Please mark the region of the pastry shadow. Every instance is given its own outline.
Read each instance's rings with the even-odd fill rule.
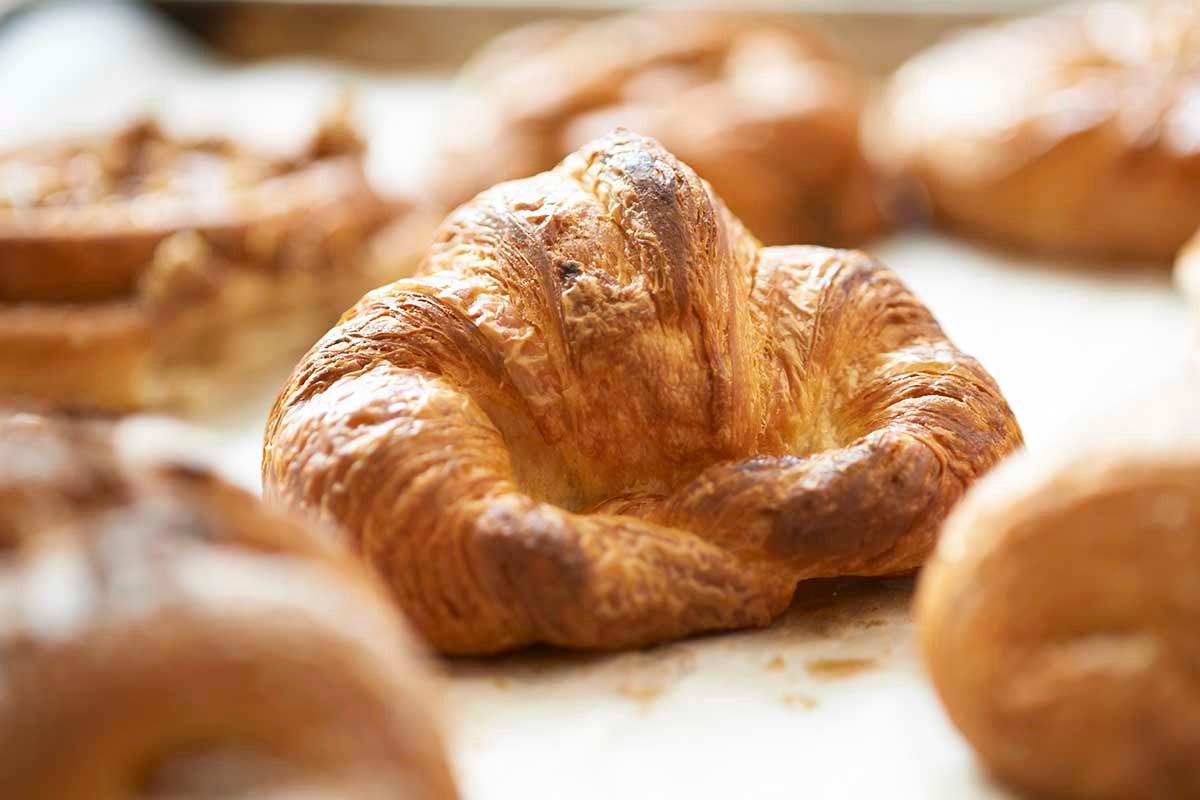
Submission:
[[[786,612],[764,628],[699,634],[685,639],[632,651],[582,652],[541,645],[513,653],[494,656],[456,656],[439,658],[442,673],[450,682],[491,682],[496,689],[533,692],[583,680],[597,681],[636,701],[659,694],[696,669],[699,661],[715,658],[754,662],[756,668],[769,672],[782,670],[780,664],[807,664],[809,674],[816,677],[847,677],[887,656],[897,635],[908,636],[915,575],[879,578],[847,577],[801,581]],[[815,658],[832,649],[839,650],[852,643],[856,658]]]

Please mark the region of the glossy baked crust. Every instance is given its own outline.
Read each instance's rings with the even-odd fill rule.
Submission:
[[[133,797],[337,797],[375,799],[449,800],[457,797],[429,706],[429,682],[383,592],[355,563],[302,528],[265,511],[257,501],[193,466],[133,461],[120,453],[111,428],[8,413],[0,416],[0,749],[0,777],[6,796],[31,800],[86,800]]]
[[[692,171],[653,141],[620,131],[581,149],[553,171],[486,191],[446,220],[419,276],[371,292],[304,358],[283,390],[267,424],[263,476],[267,498],[338,525],[385,577],[403,609],[436,648],[459,653],[502,651],[540,641],[575,648],[630,648],[702,631],[766,624],[787,606],[797,581],[818,576],[900,573],[924,562],[945,512],[976,477],[1022,441],[1017,424],[990,375],[948,341],[930,314],[889,271],[862,253],[808,247],[762,248]]]
[[[299,352],[364,291],[393,278],[371,254],[371,236],[397,211],[372,191],[362,171],[357,141],[341,128],[327,127],[304,154],[286,160],[252,153],[224,141],[180,141],[168,137],[151,124],[140,123],[116,134],[95,139],[38,145],[0,157],[0,398],[31,400],[58,407],[120,411],[201,400],[224,381],[250,373],[282,355]]]
[[[1200,566],[1200,376],[1163,389],[1108,424],[1094,425],[1088,440],[1049,453],[1017,455],[973,488],[947,521],[937,553],[922,575],[916,604],[927,668],[950,716],[993,773],[1033,796],[1109,800],[1200,797]]]
[[[899,69],[866,123],[868,152],[889,167],[907,172],[921,183],[936,215],[948,226],[1025,251],[1167,264],[1200,223],[1200,5],[1184,2],[1082,4],[961,34],[915,57]]]
[[[692,10],[685,13],[660,12],[629,14],[585,23],[559,22],[534,24],[498,38],[465,67],[460,82],[464,97],[449,120],[444,166],[433,188],[443,213],[499,181],[526,177],[551,168],[569,152],[619,126],[654,137],[708,181],[755,235],[768,244],[804,243],[842,246],[862,242],[884,228],[874,181],[858,146],[858,123],[867,88],[863,73],[814,30],[781,22]]]

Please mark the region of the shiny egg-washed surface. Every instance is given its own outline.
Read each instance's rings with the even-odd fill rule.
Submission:
[[[810,247],[761,248],[699,178],[654,141],[620,131],[580,149],[553,171],[488,190],[447,218],[417,277],[369,293],[302,361],[283,390],[267,424],[263,470],[265,493],[275,503],[307,512],[339,527],[386,579],[404,611],[435,647],[448,652],[493,652],[541,642],[580,648],[633,647],[704,631],[765,624],[785,608],[799,579],[904,572],[924,562],[944,514],[976,477],[1021,443],[1019,428],[991,376],[949,342],[930,314],[888,270],[862,253]]]
[[[769,244],[812,243],[841,246],[859,243],[884,229],[875,182],[858,147],[858,124],[868,85],[860,70],[813,30],[743,15],[690,11],[627,14],[587,23],[538,23],[498,38],[465,67],[460,83],[465,95],[447,127],[444,165],[432,190],[444,211],[500,181],[526,177],[548,169],[579,146],[619,126],[654,137],[707,180],[757,237]]]
[[[868,151],[882,162],[912,175],[922,184],[937,216],[953,227],[1021,249],[1070,255],[1166,263],[1200,224],[1200,6],[1190,2],[1086,3],[961,34],[920,54],[899,69],[867,122]]]
[[[407,636],[380,589],[355,563],[299,526],[264,510],[256,500],[190,465],[130,462],[118,450],[109,426],[4,412],[0,419],[0,772],[5,796],[30,800],[116,800],[129,797],[350,798],[445,800],[456,797],[429,702],[429,684]]]

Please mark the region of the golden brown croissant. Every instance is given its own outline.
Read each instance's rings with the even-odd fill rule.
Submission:
[[[1077,255],[1168,263],[1200,223],[1200,7],[1193,2],[1160,2],[1083,4],[962,34],[921,54],[899,69],[867,124],[868,151],[884,163],[914,175],[924,187],[937,216],[952,227],[1022,249]]]
[[[1038,797],[1127,800],[1200,797],[1200,520],[1200,376],[1167,388],[1125,418],[1136,419],[1133,434],[1074,445],[1052,456],[1020,455],[1003,465],[972,489],[948,520],[936,554],[920,580],[917,605],[922,644],[930,673],[950,717],[996,776]],[[1107,426],[1097,425],[1091,435],[1102,435]]]
[[[702,631],[765,624],[785,608],[799,579],[842,574],[876,575],[913,569],[927,557],[939,521],[971,481],[1022,441],[1017,424],[990,375],[950,344],[933,318],[891,273],[862,253],[803,247],[762,249],[696,175],[653,141],[621,131],[579,150],[553,171],[488,190],[447,218],[419,276],[369,293],[303,360],[283,390],[268,422],[263,466],[266,496],[339,525],[386,578],[402,608],[436,647],[447,652],[492,652],[542,641],[582,649],[638,646]]]
[[[220,141],[180,141],[166,137],[153,125],[141,123],[113,136],[30,147],[0,157],[0,397],[30,399],[54,406],[120,411],[198,399],[222,378],[259,368],[276,356],[304,348],[362,292],[395,276],[379,277],[366,250],[370,238],[396,211],[369,188],[354,143],[328,127],[305,154],[292,159],[269,158]]]
[[[352,561],[296,525],[263,510],[258,502],[193,466],[132,461],[116,449],[110,428],[7,413],[0,417],[0,779],[4,796],[26,800],[104,800],[133,797],[343,798],[448,800],[457,797],[429,708],[427,679],[411,652],[411,643],[379,587]]]
[[[498,182],[548,170],[571,151],[619,125],[656,138],[708,180],[753,233],[768,244],[812,243],[842,245],[861,242],[884,228],[874,180],[858,147],[858,124],[867,89],[862,72],[814,30],[747,16],[693,11],[628,14],[585,23],[539,23],[502,36],[480,53],[462,72],[464,97],[447,127],[448,146],[437,187],[442,213]]]

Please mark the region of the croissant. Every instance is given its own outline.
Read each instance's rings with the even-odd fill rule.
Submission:
[[[428,680],[384,594],[354,561],[295,524],[264,510],[258,502],[194,466],[132,458],[119,447],[121,432],[94,423],[57,421],[30,414],[4,414],[0,419],[0,780],[5,796],[25,800],[92,800],[133,797],[337,798],[446,800],[457,797],[428,700]]]
[[[272,158],[220,141],[170,139],[151,123],[139,123],[111,136],[33,146],[0,157],[0,397],[54,407],[122,411],[202,400],[225,380],[259,369],[279,355],[301,352],[364,291],[385,281],[369,251],[370,237],[398,212],[371,190],[362,171],[357,142],[344,129],[328,126],[302,155],[289,159]]]
[[[446,127],[443,166],[431,186],[443,213],[496,183],[548,170],[570,152],[619,125],[656,138],[708,180],[755,235],[770,244],[809,242],[831,245],[857,244],[887,227],[877,197],[879,186],[859,148],[858,124],[869,86],[862,70],[815,30],[764,18],[691,10],[684,12],[641,12],[586,22],[541,22],[498,37],[465,67],[460,80],[461,96]]]
[[[1107,259],[1168,263],[1200,223],[1200,120],[1194,111],[1200,85],[1200,5],[1162,1],[1083,3],[961,34],[913,58],[899,69],[865,123],[868,154],[885,168],[907,172],[922,186],[936,216],[948,226],[1022,250]]]
[[[922,645],[929,672],[950,717],[996,776],[1033,796],[1123,800],[1200,797],[1200,646],[1200,386],[1200,376],[1193,376],[1146,399],[1120,419],[1091,426],[1089,439],[1050,455],[1018,455],[975,486],[948,519],[936,555],[921,575],[916,606]],[[1122,420],[1137,420],[1126,434]]]
[[[930,314],[889,271],[862,253],[807,247],[761,248],[700,179],[653,140],[620,131],[584,147],[552,171],[486,191],[447,218],[417,277],[368,293],[301,361],[272,409],[265,436],[263,479],[267,499],[338,526],[387,580],[398,603],[435,648],[452,653],[487,653],[543,642],[573,648],[633,648],[698,632],[765,624],[787,607],[797,580],[843,574],[874,575],[908,571],[923,563],[942,517],[970,482],[1022,441],[1018,426],[991,376],[949,342]]]

